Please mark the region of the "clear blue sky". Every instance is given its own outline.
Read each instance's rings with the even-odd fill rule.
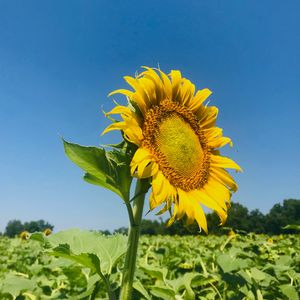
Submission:
[[[224,128],[224,134],[233,138],[234,148],[225,151],[243,167],[244,173],[236,176],[240,189],[232,198],[251,209],[258,208],[265,213],[276,203],[286,198],[300,198],[300,124],[299,120],[300,102],[300,1],[290,1],[173,1],[0,1],[0,164],[0,232],[9,220],[17,218],[23,221],[44,219],[54,224],[57,230],[70,227],[112,229],[128,225],[125,207],[117,197],[109,191],[87,184],[81,178],[82,172],[64,156],[60,135],[71,141],[87,145],[97,145],[119,140],[118,134],[99,135],[109,122],[103,116],[100,109],[110,110],[113,102],[106,96],[110,91],[125,86],[122,75],[134,75],[141,65],[159,66],[167,73],[172,69],[179,69],[200,88],[209,87],[213,92],[210,102],[220,108],[218,125]]]

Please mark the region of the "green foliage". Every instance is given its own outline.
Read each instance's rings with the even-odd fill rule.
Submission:
[[[84,180],[89,183],[109,189],[118,195],[125,201],[129,201],[130,193],[130,187],[132,179],[130,172],[130,164],[132,153],[132,147],[126,143],[120,144],[123,146],[117,145],[115,150],[107,151],[102,148],[81,146],[77,144],[73,144],[63,140],[65,152],[69,159],[83,170],[85,171]]]
[[[235,300],[244,299],[263,300],[299,300],[298,294],[300,286],[300,235],[282,235],[270,237],[265,235],[249,234],[232,237],[211,235],[205,236],[141,236],[136,279],[134,283],[134,299],[170,299],[195,300],[220,299]],[[122,262],[126,246],[126,238],[122,236],[104,236],[98,233],[75,230],[68,230],[46,237],[42,234],[34,233],[30,240],[24,241],[17,239],[0,238],[0,299],[28,299],[32,300],[57,299],[108,299],[107,286],[104,279],[108,279],[111,290],[117,296],[120,289]],[[106,278],[100,277],[99,272]]]
[[[47,222],[43,220],[34,221],[26,222],[23,224],[21,221],[17,220],[13,220],[9,221],[6,227],[5,232],[4,234],[9,237],[13,237],[20,234],[23,231],[27,231],[31,233],[39,231],[43,231],[48,228],[52,230],[53,230],[54,226]]]
[[[96,255],[101,265],[97,266],[98,262],[95,263],[93,267],[97,272],[100,266],[101,273],[106,274],[111,274],[113,268],[126,251],[127,238],[122,235],[116,235],[107,237],[96,232],[84,231],[77,229],[72,229],[70,230],[62,231],[44,238],[52,247],[54,255],[61,256],[74,260],[75,255],[92,254]],[[89,267],[90,263],[89,262],[84,266]],[[94,258],[90,258],[88,260],[94,260]]]
[[[299,236],[283,236],[273,237],[272,243],[267,236],[251,234],[244,236],[238,235],[228,241],[228,237],[207,236],[163,237],[159,236],[147,237],[142,237],[142,244],[137,277],[142,284],[145,290],[157,299],[228,299],[232,300],[245,299],[299,299],[296,295],[300,285],[300,258],[299,253],[300,241]]]
[[[84,231],[77,229],[58,232],[47,237],[42,233],[33,233],[28,241],[18,239],[13,240],[7,239],[0,239],[0,299],[5,296],[9,299],[13,297],[33,295],[38,296],[46,295],[51,296],[49,299],[87,299],[94,294],[98,294],[104,296],[108,294],[110,299],[115,299],[114,290],[119,288],[120,284],[120,280],[117,275],[117,267],[126,251],[127,238],[121,235],[107,236],[102,235],[96,232]]]

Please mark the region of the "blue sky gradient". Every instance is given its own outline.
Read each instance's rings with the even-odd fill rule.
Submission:
[[[166,72],[177,68],[200,89],[206,87],[212,89],[211,104],[220,108],[218,124],[234,141],[234,149],[226,149],[223,153],[232,157],[243,167],[244,173],[235,175],[240,189],[232,198],[251,209],[258,208],[265,213],[276,203],[286,198],[300,198],[300,161],[299,157],[300,139],[299,113],[300,109],[300,50],[299,1],[170,1],[0,1],[0,167],[0,231],[4,230],[6,223],[12,219],[31,220],[44,219],[55,225],[56,230],[71,227],[102,229],[113,229],[127,225],[126,210],[121,201],[111,192],[85,183],[81,178],[82,172],[64,156],[60,135],[70,141],[87,145],[97,145],[118,141],[121,136],[116,133],[100,137],[100,133],[110,122],[102,116],[101,107],[107,111],[114,105],[106,95],[114,89],[127,87],[121,76],[132,75],[143,65],[160,68]],[[147,217],[156,217],[150,213]]]

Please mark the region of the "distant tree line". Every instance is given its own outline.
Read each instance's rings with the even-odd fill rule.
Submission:
[[[48,228],[52,230],[53,230],[54,226],[47,222],[43,220],[33,221],[23,223],[19,220],[12,220],[10,221],[9,221],[6,227],[4,234],[5,235],[9,237],[14,237],[24,231],[31,233],[39,231],[39,232],[43,231]]]
[[[267,214],[263,214],[257,209],[250,211],[245,207],[238,203],[232,203],[228,213],[228,218],[224,226],[220,226],[220,222],[218,216],[214,213],[210,213],[206,215],[210,234],[215,234],[219,235],[231,229],[240,233],[248,233],[252,232],[273,235],[285,233],[298,233],[300,232],[292,229],[282,229],[287,225],[300,225],[300,200],[293,199],[283,200],[283,204],[275,204]],[[168,235],[182,235],[199,234],[199,229],[196,223],[189,226],[185,226],[183,221],[175,222],[171,227],[166,227],[166,223],[161,218],[159,221],[155,220],[148,220],[144,219],[142,222],[141,231],[142,234],[157,235],[155,234]],[[127,228],[123,227],[116,230],[114,232],[127,233]],[[102,232],[108,235],[109,231],[106,230]]]
[[[275,204],[267,214],[263,214],[257,209],[250,211],[244,206],[238,203],[232,203],[228,213],[228,218],[224,226],[220,226],[220,222],[218,216],[214,213],[210,213],[206,215],[210,234],[215,234],[219,235],[231,229],[239,233],[247,233],[251,232],[268,234],[272,235],[286,233],[295,233],[300,232],[293,229],[282,229],[288,225],[296,225],[300,226],[300,200],[293,199],[283,200],[283,204]],[[168,228],[166,222],[161,219],[157,220],[153,220],[143,219],[141,229],[141,234],[156,235],[199,235],[199,229],[196,223],[189,226],[185,226],[183,221],[178,221]],[[43,231],[47,228],[53,230],[54,226],[44,220],[32,221],[23,223],[18,220],[13,220],[8,222],[4,234],[9,237],[13,237],[19,234],[23,231],[34,232],[39,231]],[[117,233],[127,234],[128,229],[124,226],[112,232]],[[112,233],[108,230],[98,230],[102,233],[108,235]]]

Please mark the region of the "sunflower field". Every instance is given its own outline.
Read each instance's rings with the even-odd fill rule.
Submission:
[[[142,236],[140,241],[136,275],[134,283],[133,299],[180,299],[184,300],[201,299],[251,299],[255,300],[270,299],[299,299],[300,281],[300,235],[281,235],[272,237],[252,234],[242,235],[231,233],[230,235],[218,236],[211,235],[205,236]],[[31,300],[46,299],[108,299],[110,293],[117,299],[120,289],[127,238],[122,235],[105,236],[98,233],[73,229],[46,236],[42,233],[34,233],[27,239],[0,237],[0,299],[27,299]]]

